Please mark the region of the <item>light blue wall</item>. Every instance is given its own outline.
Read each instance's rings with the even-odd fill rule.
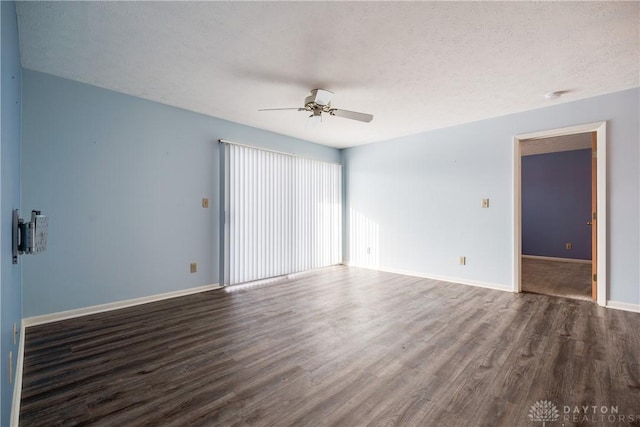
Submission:
[[[639,303],[639,210],[638,89],[444,129],[338,152],[332,149],[24,69],[23,150],[23,211],[40,208],[51,218],[49,248],[44,254],[24,259],[24,317],[183,289],[219,281],[218,221],[219,165],[217,139],[224,138],[336,162],[343,158],[346,195],[345,218],[345,257],[349,260],[349,211],[357,212],[380,235],[373,252],[379,267],[488,283],[510,288],[512,278],[512,199],[513,135],[608,119],[609,157],[609,262],[610,300]],[[188,263],[199,262],[199,273],[188,274]],[[211,198],[211,209],[200,208],[201,197]],[[491,198],[491,209],[480,209],[480,199]],[[467,256],[467,266],[457,266],[457,258]]]
[[[15,376],[15,370],[18,346],[13,343],[13,323],[20,327],[22,316],[21,266],[12,264],[11,234],[12,222],[12,210],[20,207],[20,148],[21,126],[20,120],[21,100],[21,70],[19,53],[15,2],[2,1],[0,6],[1,22],[1,52],[0,91],[1,95],[0,142],[1,146],[0,153],[1,192],[0,203],[0,274],[1,280],[0,303],[1,310],[0,323],[1,334],[0,341],[1,367],[0,408],[0,425],[9,426],[13,393],[13,385],[9,384],[8,359],[9,351],[13,352],[13,371]]]
[[[184,289],[219,282],[219,152],[217,140],[221,138],[335,162],[341,158],[338,150],[279,135],[33,71],[23,69],[23,210],[39,209],[49,217],[49,240],[46,252],[25,259],[23,272],[24,316],[27,317]],[[198,274],[189,274],[189,262],[198,262]],[[210,198],[210,209],[202,209],[202,197]]]
[[[608,262],[609,300],[640,304],[639,242],[640,238],[639,113],[640,88],[616,93],[439,130],[345,150],[342,158],[346,173],[346,209],[357,213],[364,230],[377,230],[379,245],[368,258],[361,253],[349,254],[349,249],[366,248],[371,238],[360,232],[362,242],[347,241],[346,255],[385,268],[494,284],[508,288],[512,287],[513,203],[513,181],[514,135],[607,120],[608,161]],[[490,198],[490,209],[481,209],[481,198]],[[348,222],[344,233],[347,238],[356,225]],[[467,266],[458,266],[458,256],[467,256]]]

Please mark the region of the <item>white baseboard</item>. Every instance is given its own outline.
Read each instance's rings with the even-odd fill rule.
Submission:
[[[86,307],[37,316],[29,317],[23,319],[23,324],[25,328],[27,327],[69,319],[82,316],[100,313],[162,300],[203,292],[223,288],[218,284],[212,284],[203,286],[137,298]]]
[[[344,262],[343,264],[349,266],[369,269],[379,271],[416,277],[442,281],[465,285],[485,288],[504,291],[512,292],[511,286],[479,281],[453,277],[442,276],[424,273],[405,270],[382,267],[375,267],[364,265],[360,265],[352,264],[348,262]]]
[[[616,301],[608,300],[606,306],[608,308],[616,309],[638,313],[640,313],[640,304],[635,304]]]
[[[568,258],[552,257],[543,256],[527,255],[522,255],[522,258],[526,259],[545,260],[549,261],[566,262],[576,263],[591,264],[592,262],[591,260],[577,259]]]
[[[10,427],[18,427],[19,423],[20,406],[22,386],[22,377],[24,357],[25,333],[25,326],[24,321],[21,324],[19,342],[16,366],[14,388],[10,419]]]

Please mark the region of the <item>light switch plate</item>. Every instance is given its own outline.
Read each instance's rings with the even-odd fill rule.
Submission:
[[[208,208],[209,206],[209,199],[207,198],[202,198],[202,207],[204,208]]]
[[[489,199],[487,198],[483,199],[482,200],[482,208],[489,208]]]

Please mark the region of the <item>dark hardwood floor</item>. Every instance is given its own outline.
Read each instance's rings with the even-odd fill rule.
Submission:
[[[280,426],[330,425],[337,426],[542,426],[542,420],[529,419],[531,406],[546,399],[558,408],[560,418],[546,426],[595,426],[640,425],[640,406],[640,314],[601,308],[594,303],[532,294],[516,294],[355,268],[333,267],[287,282],[231,292],[218,290],[35,327],[27,328],[20,424],[24,426],[100,425],[105,426],[220,426],[235,425]],[[617,409],[616,420],[600,422],[604,406],[610,412],[613,405]],[[575,407],[588,406],[588,421],[572,412]],[[565,405],[572,414],[564,415]]]

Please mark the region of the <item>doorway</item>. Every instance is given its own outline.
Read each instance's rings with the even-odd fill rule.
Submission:
[[[606,304],[607,287],[606,278],[606,203],[595,204],[598,200],[602,201],[606,200],[606,122],[589,124],[519,135],[514,138],[514,231],[513,292],[523,292],[523,273],[528,281],[531,274],[543,276],[541,292],[561,296],[563,291],[579,294],[581,299],[591,299],[602,305]],[[523,256],[523,209],[522,174],[523,170],[522,155],[526,155],[573,151],[577,155],[577,150],[582,150],[582,169],[586,155],[592,169],[588,179],[593,182],[593,186],[589,185],[584,191],[589,200],[582,200],[583,208],[592,210],[580,224],[584,231],[576,230],[583,240],[578,245],[579,251],[571,252],[573,242],[562,243],[562,251],[558,252],[560,245],[555,241],[548,257]],[[565,282],[565,290],[553,286],[553,280]],[[574,281],[572,290],[566,278],[574,276],[579,280]],[[592,159],[588,159],[589,153],[594,153]],[[567,157],[570,154],[553,157]],[[588,248],[586,243],[592,243]],[[591,173],[595,179],[591,180]]]

